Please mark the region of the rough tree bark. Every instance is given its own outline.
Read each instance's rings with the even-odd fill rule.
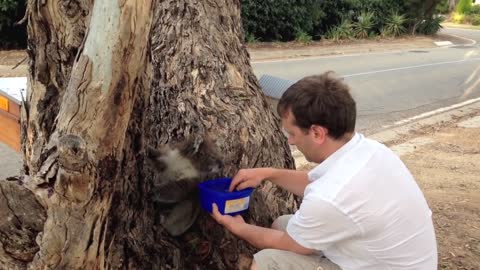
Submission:
[[[14,215],[15,219],[0,223],[0,261],[2,267],[24,269],[236,269],[240,257],[252,255],[254,250],[216,224],[207,214],[203,213],[191,230],[210,243],[212,248],[207,257],[190,250],[191,246],[183,237],[173,238],[163,231],[158,219],[162,209],[156,209],[149,198],[154,177],[144,161],[145,148],[192,138],[201,141],[207,136],[214,139],[226,162],[223,175],[232,175],[238,168],[265,166],[294,168],[293,161],[276,119],[260,90],[249,63],[249,56],[243,42],[239,0],[208,0],[124,0],[120,1],[102,0],[50,1],[28,0],[28,50],[30,58],[29,93],[22,114],[22,134],[25,176],[16,182],[1,182],[3,195],[0,200],[15,201],[15,207],[0,207],[1,218]],[[297,206],[293,196],[267,183],[255,192],[247,220],[267,227],[277,215],[292,212]],[[10,237],[12,230],[19,230],[17,239]],[[23,216],[17,213],[20,201],[23,208]]]

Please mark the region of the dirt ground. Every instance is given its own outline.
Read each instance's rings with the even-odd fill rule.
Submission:
[[[4,51],[0,50],[0,77],[22,77],[27,76],[28,69],[27,66],[27,59],[26,61],[27,53],[23,50],[8,50]],[[12,70],[13,67],[22,61],[23,60],[22,64]]]
[[[461,269],[476,270],[480,269],[480,127],[474,128],[463,128],[456,125],[463,119],[457,119],[456,121],[422,129],[415,132],[414,137],[425,137],[431,139],[431,143],[417,147],[413,153],[401,157],[416,179],[424,193],[433,212],[433,218],[435,226],[439,251],[439,269]]]
[[[456,37],[441,34],[433,36],[405,36],[401,38],[392,39],[388,38],[379,38],[363,40],[350,40],[338,42],[334,42],[326,40],[312,42],[307,45],[302,43],[294,42],[281,43],[277,42],[265,43],[254,43],[248,45],[252,61],[263,61],[290,58],[298,58],[314,56],[344,55],[362,53],[382,52],[391,51],[427,49],[437,46],[433,42],[440,41],[450,41],[455,44],[463,44],[467,41]]]

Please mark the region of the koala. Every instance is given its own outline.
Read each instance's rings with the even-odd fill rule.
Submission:
[[[209,178],[217,177],[223,168],[223,164],[222,160],[210,141],[206,140],[198,145],[191,141],[187,141],[173,145],[168,144],[160,146],[157,150],[149,146],[146,154],[147,162],[154,171],[155,175],[152,190],[152,200],[157,203],[162,204],[171,205],[170,213],[161,221],[162,225],[170,235],[175,236],[181,235],[191,227],[195,221],[200,211],[200,205],[197,184]]]

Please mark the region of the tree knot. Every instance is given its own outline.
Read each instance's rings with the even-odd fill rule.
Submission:
[[[84,140],[80,137],[76,135],[66,135],[59,138],[58,149],[58,159],[60,166],[67,170],[76,171],[80,171],[84,167],[87,162],[87,157],[86,144]]]

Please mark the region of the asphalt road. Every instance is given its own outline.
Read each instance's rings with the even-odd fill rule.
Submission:
[[[357,129],[366,133],[371,133],[399,123],[404,120],[426,113],[464,102],[470,102],[480,97],[480,30],[443,29],[443,33],[456,35],[474,40],[476,44],[467,40],[462,46],[443,47],[428,49],[343,56],[319,57],[280,61],[260,62],[252,64],[257,77],[267,74],[293,80],[297,80],[305,76],[332,70],[344,78],[351,87],[358,106],[358,122]]]

